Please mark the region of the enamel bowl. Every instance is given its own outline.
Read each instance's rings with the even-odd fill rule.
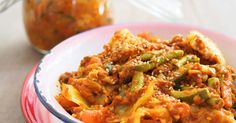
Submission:
[[[60,75],[65,72],[76,71],[81,61],[84,56],[96,54],[102,51],[103,45],[107,43],[114,33],[116,31],[120,29],[126,28],[135,34],[143,32],[150,32],[158,35],[162,38],[166,39],[170,39],[174,34],[181,34],[185,35],[192,30],[196,30],[211,38],[218,46],[227,60],[227,63],[236,68],[236,64],[234,64],[236,60],[236,55],[233,53],[236,53],[236,40],[215,32],[209,31],[205,29],[190,26],[173,24],[161,23],[139,23],[135,24],[127,24],[107,26],[95,29],[81,33],[70,38],[61,43],[52,49],[50,53],[45,56],[41,61],[36,70],[34,77],[34,85],[37,95],[39,99],[46,108],[51,113],[64,122],[81,122],[74,118],[63,109],[56,100],[55,97],[59,92],[58,84],[57,81]]]

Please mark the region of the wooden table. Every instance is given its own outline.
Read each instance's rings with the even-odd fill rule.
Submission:
[[[42,57],[42,55],[36,52],[30,45],[25,33],[22,20],[22,2],[18,2],[17,4],[3,13],[0,14],[0,68],[0,120],[3,123],[15,123],[24,122],[20,107],[20,94],[24,79],[27,73]],[[236,38],[236,1],[234,0],[179,0],[182,5],[181,10],[182,8],[183,17],[178,20],[171,20],[171,22],[189,24],[199,26],[220,32],[230,36]],[[138,22],[157,21],[162,20],[138,8],[127,2],[127,0],[113,0],[114,13],[114,17],[115,23]]]

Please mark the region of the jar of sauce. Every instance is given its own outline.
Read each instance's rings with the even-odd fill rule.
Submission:
[[[23,8],[25,28],[31,43],[38,51],[45,54],[49,50],[56,45],[67,38],[75,34],[82,32],[86,30],[105,25],[111,24],[112,22],[110,10],[109,5],[109,0],[24,0],[24,4]]]

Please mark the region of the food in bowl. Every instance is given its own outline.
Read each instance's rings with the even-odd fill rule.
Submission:
[[[74,117],[86,123],[91,123],[95,122],[100,123],[115,122],[130,123],[169,123],[173,122],[194,123],[209,123],[213,122],[222,123],[229,123],[234,122],[236,99],[236,90],[233,84],[235,77],[233,68],[226,64],[225,60],[220,51],[211,40],[198,32],[194,31],[190,32],[186,38],[180,35],[176,35],[170,40],[164,40],[146,33],[134,35],[125,29],[117,31],[111,39],[109,43],[104,46],[104,51],[96,55],[84,57],[79,66],[78,71],[72,72],[66,72],[60,76],[59,80],[61,87],[61,91],[55,98],[64,109]]]

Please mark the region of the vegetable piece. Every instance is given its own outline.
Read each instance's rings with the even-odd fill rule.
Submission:
[[[204,88],[202,89],[193,89],[189,90],[177,91],[173,90],[175,91],[171,91],[171,96],[175,97],[176,98],[189,103],[193,103],[194,102],[193,99],[195,96],[199,96],[202,100],[208,100],[206,99],[210,98],[210,94],[208,90],[209,89]]]
[[[115,107],[115,111],[120,115],[123,115],[128,108],[128,106],[126,105],[118,105]]]
[[[79,106],[77,104],[71,101],[66,99],[63,95],[59,94],[61,95],[56,96],[56,100],[58,101],[61,106],[67,110],[71,108],[72,107],[74,107]]]
[[[139,99],[135,102],[133,106],[130,107],[124,115],[121,120],[121,123],[127,123],[128,117],[124,117],[126,116],[128,116],[135,112],[136,112],[136,111],[138,108],[140,106],[144,103],[153,95],[154,91],[154,83],[155,85],[154,81],[150,81],[146,90]]]
[[[213,43],[214,42],[200,33],[196,31],[193,31],[189,33],[186,40],[192,49],[196,51],[204,58],[212,62],[213,63],[220,63],[225,64],[225,60],[221,52],[217,46]]]
[[[200,57],[199,59],[196,55],[187,55],[185,56],[178,61],[175,65],[178,67],[180,67],[187,63],[188,62],[199,62],[200,61]]]
[[[164,54],[161,56],[157,58],[157,62],[158,64],[162,64],[172,59],[180,57],[184,55],[184,51],[182,50],[173,50],[175,51],[166,52],[168,53]]]
[[[153,53],[145,53],[141,55],[140,56],[141,60],[143,61],[147,61],[151,59],[154,55]]]
[[[204,73],[208,75],[214,76],[216,73],[216,72],[215,68],[213,68],[207,65],[201,65],[201,69],[202,73]]]
[[[142,64],[140,64],[136,66],[135,67],[136,70],[139,71],[146,72],[155,68],[156,64],[155,62],[157,62],[157,64],[162,64],[174,58],[177,58],[183,56],[184,52],[181,50],[175,50],[170,52],[169,52],[159,57],[156,58],[158,59],[154,62],[150,62]],[[161,51],[159,52],[164,52],[165,51]],[[161,53],[159,53],[160,56]]]
[[[212,77],[208,79],[207,82],[209,87],[215,88],[217,88],[215,87],[220,85],[220,80],[219,79],[215,77]]]
[[[138,108],[134,114],[133,115],[133,121],[131,122],[136,123],[141,123],[141,117],[144,116],[147,111],[146,110],[148,109],[142,108]]]
[[[212,97],[210,98],[206,101],[208,105],[209,103],[211,106],[215,106],[219,104],[222,104],[223,102],[220,98]]]
[[[146,72],[155,68],[156,64],[155,66],[155,63],[151,62],[148,63],[140,64],[136,66],[135,65],[135,70],[143,72]]]
[[[153,56],[157,56],[155,57],[162,55],[164,52],[164,50],[157,50],[159,51],[154,51],[147,53],[143,53],[145,54],[140,55],[140,57],[142,61],[146,61],[150,60]]]
[[[133,78],[132,79],[131,86],[131,90],[132,92],[140,90],[143,86],[144,84],[144,77],[143,72],[137,72],[139,71],[135,72]]]
[[[159,50],[151,52],[156,56],[159,56],[163,54],[164,52],[164,50]]]
[[[110,76],[112,73],[112,62],[108,63],[105,65],[105,67],[109,74]]]
[[[62,89],[61,93],[66,99],[75,103],[86,109],[88,109],[89,106],[88,105],[86,101],[87,100],[84,100],[76,89],[71,85],[62,83],[61,85],[61,89]]]
[[[183,86],[182,85],[181,90],[187,90],[194,89],[194,87],[192,86]]]
[[[205,82],[208,80],[208,75],[202,75],[202,81]]]
[[[151,97],[154,92],[154,82],[152,81],[150,81],[146,91],[142,94],[142,95],[136,102],[132,107],[130,111],[131,112],[133,112],[141,105],[148,99]]]

